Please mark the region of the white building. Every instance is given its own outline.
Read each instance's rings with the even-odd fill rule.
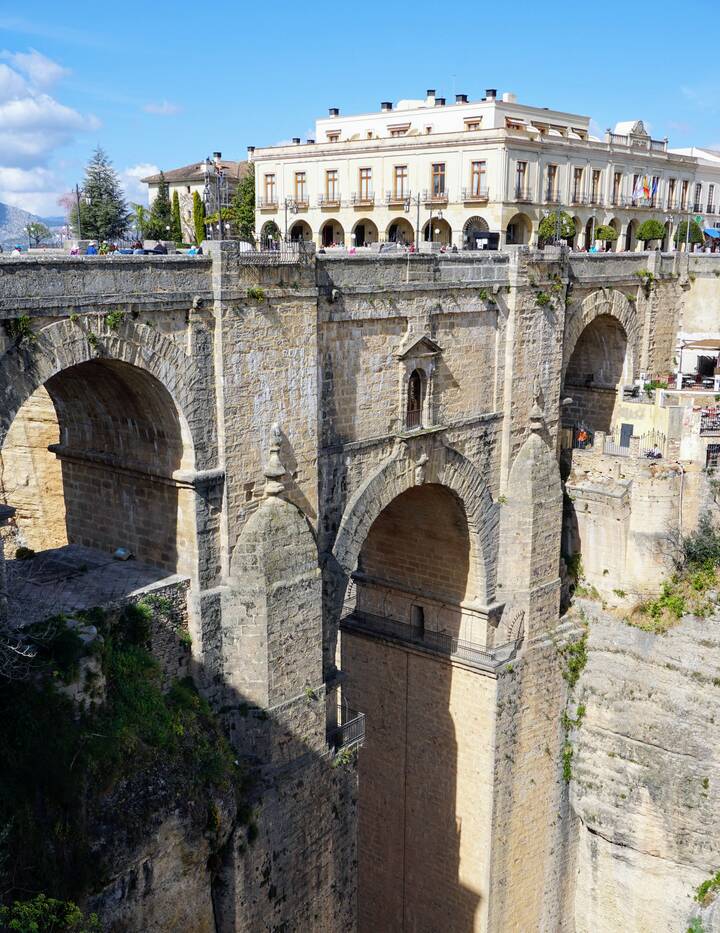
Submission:
[[[205,205],[206,213],[210,215],[216,212],[218,199],[226,208],[237,186],[248,170],[248,163],[222,159],[221,153],[214,153],[213,161],[205,160],[164,172],[164,178],[167,183],[171,202],[176,191],[179,197],[181,220],[184,238],[189,242],[193,242],[195,238],[193,218],[193,193],[197,191]],[[148,202],[151,207],[157,193],[162,179],[159,173],[140,180],[148,186]]]
[[[264,238],[275,229],[288,238],[312,240],[318,245],[360,246],[380,240],[430,240],[463,248],[491,247],[508,243],[536,243],[539,222],[545,214],[561,208],[575,218],[574,247],[592,246],[596,226],[612,225],[618,233],[615,249],[638,249],[637,232],[640,222],[653,216],[665,225],[664,248],[669,248],[675,228],[690,212],[702,214],[705,227],[720,221],[720,159],[700,159],[696,152],[670,151],[667,140],[651,139],[640,120],[620,123],[600,139],[590,135],[590,117],[519,104],[513,94],[487,90],[482,100],[471,102],[460,93],[451,105],[430,89],[425,99],[382,103],[379,112],[345,117],[335,108],[316,122],[315,138],[278,147],[248,148],[256,173],[256,231]]]

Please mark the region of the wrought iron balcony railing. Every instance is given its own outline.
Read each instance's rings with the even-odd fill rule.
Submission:
[[[516,186],[514,196],[516,201],[525,202],[532,202],[532,196],[529,187],[525,186]]]
[[[257,199],[257,208],[261,210],[275,210],[278,206],[278,202],[276,197],[261,197]]]
[[[318,195],[317,202],[319,208],[339,208],[341,205],[341,196],[339,192],[331,195],[327,194],[323,195]]]
[[[352,205],[372,206],[375,202],[375,193],[371,191],[366,193],[361,193],[353,192],[350,199]]]
[[[488,187],[482,186],[478,188],[461,188],[461,199],[465,202],[487,202],[489,199]]]
[[[389,204],[401,204],[403,203],[412,197],[412,193],[410,189],[401,189],[403,190],[386,191],[385,201]]]
[[[344,706],[338,706],[336,724],[327,730],[326,740],[329,746],[337,752],[343,749],[358,746],[363,742],[365,735],[365,714],[356,711]]]
[[[446,190],[441,191],[423,190],[422,199],[425,203],[439,203],[443,204],[449,202],[449,192]]]

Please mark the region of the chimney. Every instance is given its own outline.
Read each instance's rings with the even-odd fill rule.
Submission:
[[[382,102],[381,103],[381,111],[383,112],[387,112],[392,111],[393,106],[392,102],[388,101],[384,101]]]
[[[502,96],[502,101],[506,103],[517,103],[517,98],[516,94],[509,92],[504,92]]]
[[[496,100],[497,93],[497,89],[486,89],[485,94],[486,100],[491,101]]]
[[[436,98],[435,99],[435,106],[445,106],[447,100],[443,97],[438,97]]]
[[[429,106],[433,106],[435,101],[435,89],[428,89],[426,93],[426,104]]]
[[[247,151],[249,160],[252,160],[256,146],[248,145],[247,147]]]
[[[297,145],[300,144],[301,140],[300,137],[293,137],[292,140],[293,143]]]
[[[306,140],[306,144],[314,144],[315,142],[316,141],[312,138],[307,138]]]
[[[216,163],[220,161],[222,157],[222,153],[219,151],[215,151],[217,152],[213,152],[213,159]]]
[[[329,116],[331,117],[335,117],[339,116],[340,110],[339,112],[339,108],[329,108]]]
[[[455,101],[456,99],[456,103],[467,103],[468,101],[468,96],[465,94],[456,94]]]

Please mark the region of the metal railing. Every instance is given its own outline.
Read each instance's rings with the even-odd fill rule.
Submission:
[[[484,668],[495,667],[512,659],[522,641],[523,635],[521,618],[518,633],[512,640],[497,646],[489,647],[439,631],[430,630],[416,626],[409,622],[397,620],[348,607],[347,614],[342,615],[341,624],[348,629],[357,628],[367,633],[393,638],[403,642],[425,648],[442,655],[458,659]]]
[[[328,729],[326,735],[327,744],[336,751],[346,748],[350,748],[361,744],[365,736],[365,714],[351,709],[340,704],[337,709],[337,724]]]
[[[269,240],[259,245],[259,249],[250,249],[239,251],[238,258],[241,265],[259,265],[305,264],[310,262],[315,252],[314,244],[308,241],[285,241],[281,242]]]
[[[702,212],[702,203],[699,201],[695,201],[693,204],[693,212],[698,213]]]
[[[410,189],[404,190],[398,191],[386,191],[385,198],[386,203],[402,203],[412,198],[412,193]]]
[[[422,194],[422,200],[426,203],[447,203],[449,200],[449,192],[445,190],[441,192],[436,192],[429,190],[424,190]]]
[[[270,198],[258,197],[256,205],[258,209],[275,209],[278,207],[278,203],[277,198]]]
[[[666,455],[667,438],[663,432],[653,430],[638,436],[634,435],[633,439],[638,438],[638,454],[645,457],[656,448],[662,457]],[[631,451],[629,442],[631,437],[624,438],[628,443],[622,443],[623,439],[618,429],[613,434],[606,437],[604,447],[604,454],[620,456],[629,456]]]
[[[416,410],[407,410],[405,421],[406,429],[411,430],[421,426],[421,419],[422,413],[420,409]]]
[[[654,197],[647,198],[641,197],[623,196],[622,201],[623,206],[627,207],[651,209],[656,207],[656,198]]]
[[[461,197],[462,201],[468,202],[472,201],[483,202],[489,199],[488,187],[481,187],[475,191],[471,188],[461,188]]]
[[[321,194],[317,196],[317,203],[318,207],[341,207],[341,196],[339,192],[334,195],[325,195]]]
[[[363,205],[367,206],[374,205],[375,201],[375,193],[371,192],[364,194],[353,192],[350,199],[352,205]]]
[[[531,202],[532,198],[529,187],[516,186],[514,196],[516,201]]]
[[[715,213],[715,208],[713,203],[712,202],[708,202],[706,208],[706,212],[707,214],[711,214]]]
[[[547,190],[545,194],[545,203],[554,204],[560,204],[561,200],[559,193],[560,192]]]

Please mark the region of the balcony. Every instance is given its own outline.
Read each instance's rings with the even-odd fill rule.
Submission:
[[[578,191],[574,191],[571,196],[570,201],[571,205],[582,205],[584,202],[584,198],[582,194]]]
[[[627,208],[648,209],[654,209],[656,206],[656,198],[643,198],[645,197],[634,198],[631,196],[623,196],[621,205]]]
[[[720,413],[716,412],[702,414],[700,420],[700,435],[713,435],[720,434]]]
[[[370,208],[374,206],[375,202],[375,196],[374,192],[359,193],[353,192],[350,199],[350,202],[353,206],[358,207]]]
[[[695,201],[693,204],[693,209],[692,207],[693,212],[698,213],[702,212],[702,205],[700,201]]]
[[[531,203],[533,200],[529,187],[525,186],[516,186],[514,196],[516,201],[521,202],[526,202]]]
[[[708,202],[706,208],[706,213],[709,214],[714,214],[715,212],[714,204],[712,202]]]
[[[671,197],[666,200],[664,209],[668,211],[672,211],[677,210],[679,206],[678,199],[674,197]]]
[[[590,194],[587,199],[587,204],[591,206],[603,206],[603,199],[600,194],[594,193],[596,194]]]
[[[489,195],[487,187],[482,186],[476,189],[468,188],[461,188],[461,198],[464,203],[486,203],[489,199]]]
[[[339,192],[337,193],[322,195],[318,195],[317,201],[317,205],[320,209],[324,210],[339,209],[341,206],[341,196]]]
[[[512,625],[513,635],[512,640],[497,646],[490,646],[459,638],[445,632],[419,628],[411,623],[376,615],[361,610],[352,610],[342,616],[341,623],[342,629],[348,632],[359,631],[366,635],[373,635],[402,643],[440,655],[461,660],[467,664],[485,670],[492,670],[512,659],[515,655],[522,641],[522,628],[523,618],[519,617],[518,626]]]
[[[410,189],[401,189],[403,190],[389,191],[386,192],[385,200],[386,204],[393,206],[401,206],[412,197]]]
[[[625,135],[608,132],[605,137],[605,141],[614,145],[618,145],[648,151],[659,152],[663,152],[667,151],[668,139],[658,140],[643,136]]]
[[[433,191],[423,190],[422,201],[427,205],[444,205],[448,203],[449,199],[449,193],[445,190],[437,192]]]
[[[561,199],[558,191],[547,190],[545,194],[545,203],[550,204],[561,204]]]
[[[336,752],[361,745],[365,736],[365,715],[344,706],[337,706],[336,725],[329,728],[326,735],[327,744]]]
[[[278,207],[277,197],[273,197],[265,198],[261,197],[257,199],[257,209],[264,211],[276,211]]]

